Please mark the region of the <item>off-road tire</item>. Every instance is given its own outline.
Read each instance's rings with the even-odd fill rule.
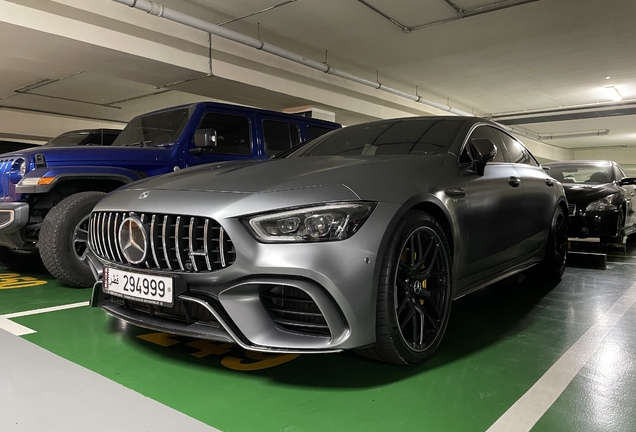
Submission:
[[[65,285],[76,288],[84,288],[91,287],[95,281],[87,262],[80,260],[74,251],[73,236],[76,227],[92,210],[105,194],[104,192],[89,191],[77,193],[67,197],[49,211],[45,218],[39,235],[38,246],[42,260],[46,268],[51,274]]]

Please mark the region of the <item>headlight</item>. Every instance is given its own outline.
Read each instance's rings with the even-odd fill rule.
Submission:
[[[612,203],[617,194],[611,194],[599,200],[589,203],[586,208],[586,211],[606,211],[615,210],[619,207]]]
[[[22,161],[19,167],[19,172],[22,177],[26,174],[27,168],[27,164],[26,160],[22,160]]]
[[[241,220],[255,234],[258,240],[265,242],[307,242],[341,240],[351,237],[362,225],[375,207],[375,203],[361,202],[353,203],[336,203],[293,209],[272,213],[247,217]]]

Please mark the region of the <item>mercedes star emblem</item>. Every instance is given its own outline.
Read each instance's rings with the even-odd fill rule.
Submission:
[[[122,224],[119,230],[119,243],[124,256],[129,263],[134,264],[139,264],[145,261],[147,255],[148,243],[147,234],[143,224],[136,216],[129,216],[122,221]]]

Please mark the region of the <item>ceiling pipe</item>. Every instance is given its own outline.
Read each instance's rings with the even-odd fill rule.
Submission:
[[[244,45],[263,51],[328,74],[332,75],[389,93],[419,103],[461,116],[472,116],[474,114],[426,99],[416,94],[407,93],[384,85],[379,82],[366,79],[337,69],[326,63],[316,61],[284,49],[264,42],[258,39],[250,37],[229,29],[179,12],[149,0],[112,0],[117,2],[146,12],[152,15],[164,18]]]
[[[567,133],[557,133],[545,135],[540,135],[542,139],[549,140],[571,138],[588,137],[609,135],[610,131],[609,129],[600,129],[593,131],[587,131]]]

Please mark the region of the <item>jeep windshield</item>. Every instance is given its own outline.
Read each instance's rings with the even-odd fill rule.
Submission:
[[[286,156],[287,157],[333,156],[418,155],[432,155],[446,153],[456,138],[463,123],[459,120],[422,118],[424,119],[406,119],[390,120],[351,126],[333,131],[315,139]]]
[[[187,123],[192,111],[191,107],[185,107],[167,111],[140,116],[131,120],[112,145],[117,146],[163,147],[171,144],[177,141]]]

